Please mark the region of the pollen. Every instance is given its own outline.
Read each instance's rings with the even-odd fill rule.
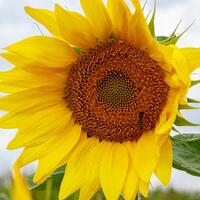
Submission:
[[[81,54],[80,58],[71,68],[66,83],[64,99],[67,105],[73,112],[73,117],[76,123],[82,126],[82,130],[86,133],[88,137],[97,137],[100,141],[104,140],[112,142],[116,142],[137,141],[144,133],[154,129],[161,113],[166,103],[169,89],[168,85],[164,81],[165,77],[164,70],[160,67],[158,62],[149,57],[146,52],[138,49],[131,45],[121,41],[115,41],[103,45],[99,45],[97,48],[89,50]]]

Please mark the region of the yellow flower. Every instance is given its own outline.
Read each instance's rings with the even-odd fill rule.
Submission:
[[[40,160],[34,178],[35,184],[43,181],[57,168],[67,164],[66,171],[60,189],[59,199],[63,199],[80,188],[80,200],[90,199],[101,187],[107,200],[117,200],[122,193],[126,200],[134,199],[138,191],[147,197],[151,177],[154,172],[164,186],[168,184],[170,179],[172,166],[172,148],[169,134],[177,115],[179,104],[187,104],[186,94],[191,85],[190,74],[200,63],[200,49],[190,48],[178,48],[174,45],[164,45],[160,43],[152,36],[141,8],[139,0],[131,0],[135,10],[133,14],[123,0],[108,0],[106,8],[101,0],[81,0],[81,4],[86,16],[62,8],[58,4],[53,11],[25,7],[26,12],[47,28],[54,37],[36,36],[28,38],[5,48],[8,51],[1,55],[15,66],[12,70],[0,73],[1,84],[0,90],[10,94],[0,98],[0,108],[9,112],[0,119],[1,128],[15,128],[19,129],[14,139],[8,145],[8,149],[24,148],[22,153],[16,162],[14,171],[18,190],[25,188],[19,169],[35,160]],[[30,195],[26,193],[26,199],[30,199]]]

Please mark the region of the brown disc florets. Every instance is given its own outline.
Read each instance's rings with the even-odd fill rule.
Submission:
[[[95,49],[91,49],[81,55],[78,61],[72,67],[69,74],[64,98],[68,106],[73,112],[73,117],[76,123],[81,125],[84,132],[90,137],[94,136],[100,140],[105,140],[115,142],[121,142],[138,140],[142,134],[155,128],[155,126],[166,102],[169,88],[164,81],[165,76],[164,72],[157,62],[150,58],[147,53],[132,46],[124,42],[118,41],[99,46]]]

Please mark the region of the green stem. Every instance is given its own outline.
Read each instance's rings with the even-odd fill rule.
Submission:
[[[50,200],[51,198],[52,184],[53,184],[52,179],[48,179],[46,183],[45,197],[45,199],[43,200]]]

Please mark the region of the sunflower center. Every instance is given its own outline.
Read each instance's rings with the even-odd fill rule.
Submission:
[[[129,104],[133,93],[133,85],[130,79],[123,74],[119,71],[114,71],[110,73],[97,83],[97,98],[99,102],[109,105],[114,108],[118,108]]]
[[[79,59],[72,67],[69,73],[65,90],[65,100],[68,106],[73,112],[73,117],[76,123],[82,125],[82,130],[86,133],[88,137],[96,137],[101,141],[103,140],[115,142],[136,141],[147,131],[153,130],[166,103],[169,88],[164,81],[165,76],[163,70],[158,63],[149,57],[147,53],[132,46],[124,42],[116,41],[99,46],[95,49],[91,49],[81,55]]]

